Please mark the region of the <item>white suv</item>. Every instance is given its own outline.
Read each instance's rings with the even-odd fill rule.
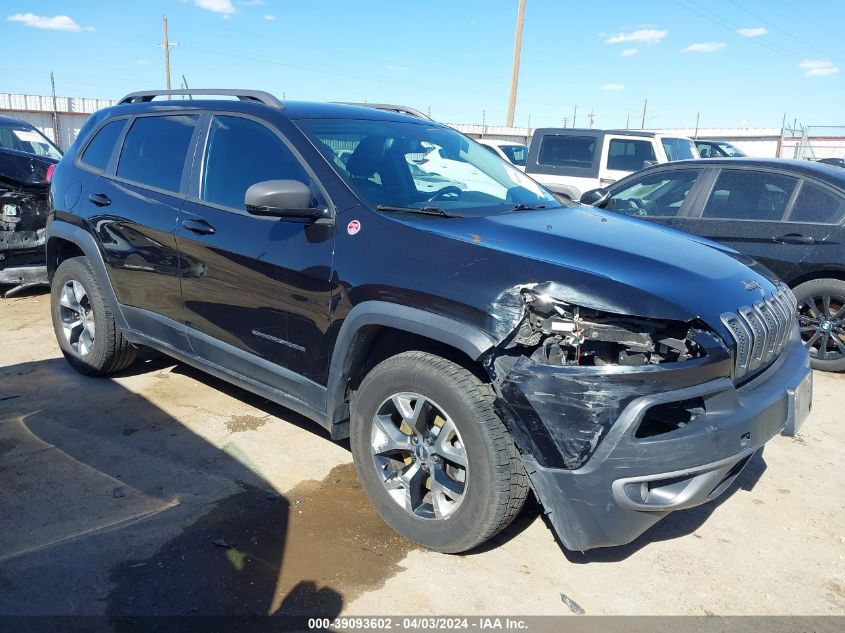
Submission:
[[[578,201],[584,192],[607,185],[647,166],[679,160],[699,158],[699,153],[693,141],[689,138],[653,132],[638,131],[559,128],[542,128],[535,131],[531,141],[525,171],[548,189],[560,196]]]
[[[528,153],[528,147],[524,144],[516,142],[494,139],[474,139],[480,144],[496,155],[508,161],[513,164],[524,172]]]

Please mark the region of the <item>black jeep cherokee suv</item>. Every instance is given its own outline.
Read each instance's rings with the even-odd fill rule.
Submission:
[[[101,376],[129,366],[139,345],[155,348],[318,421],[337,439],[349,436],[360,479],[382,517],[399,532],[432,549],[456,553],[481,544],[509,523],[533,488],[565,547],[576,550],[628,543],[669,512],[707,502],[726,490],[753,454],[777,433],[794,433],[810,408],[811,374],[797,331],[795,301],[789,290],[734,252],[695,237],[601,210],[560,204],[532,179],[463,135],[432,121],[352,105],[284,103],[260,91],[222,91],[238,100],[211,100],[195,89],[192,100],[154,100],[165,93],[136,93],[92,116],[54,173],[47,250],[55,331],[67,361],[84,373]],[[421,192],[409,167],[436,148],[451,172],[442,190]]]

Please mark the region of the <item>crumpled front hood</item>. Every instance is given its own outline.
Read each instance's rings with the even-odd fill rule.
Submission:
[[[538,282],[553,290],[556,299],[592,308],[647,317],[687,321],[699,317],[716,329],[724,332],[719,316],[772,294],[774,285],[761,270],[754,270],[742,262],[748,258],[701,238],[643,221],[589,207],[578,206],[532,211],[516,211],[491,216],[438,219],[404,216],[401,221],[422,230],[515,256],[538,260],[536,279],[525,279],[525,283]],[[553,264],[553,279],[548,267],[538,263]]]

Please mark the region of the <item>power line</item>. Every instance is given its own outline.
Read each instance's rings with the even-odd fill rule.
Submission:
[[[819,48],[814,44],[808,42],[796,36],[792,33],[786,30],[781,28],[765,18],[762,17],[744,7],[734,0],[728,0],[730,3],[754,18],[801,44],[822,53],[823,54],[830,57],[835,57],[829,53]]]

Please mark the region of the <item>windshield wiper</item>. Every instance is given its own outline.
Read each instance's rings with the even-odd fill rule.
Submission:
[[[520,211],[535,210],[547,208],[547,205],[541,204],[534,205],[522,203],[518,203],[512,207],[512,211]]]
[[[427,207],[411,207],[387,205],[379,205],[375,208],[379,211],[388,212],[404,212],[430,215],[447,218],[453,217],[438,207],[429,206]]]

